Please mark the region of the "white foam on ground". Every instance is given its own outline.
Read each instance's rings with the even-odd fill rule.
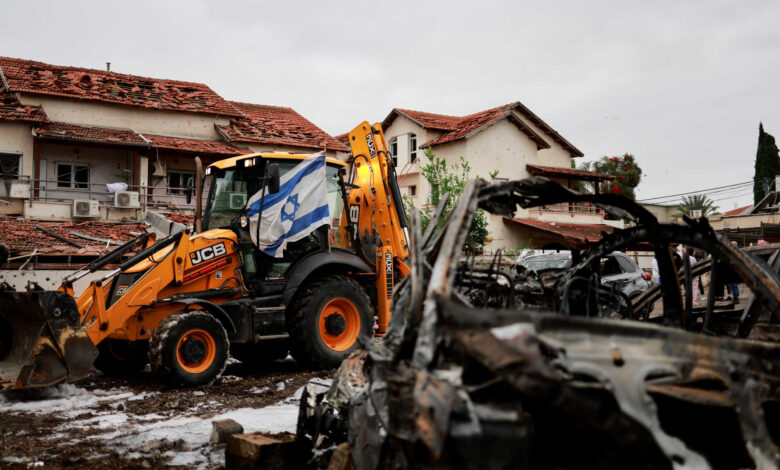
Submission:
[[[165,454],[172,457],[169,465],[180,465],[195,468],[211,468],[224,464],[224,448],[214,447],[208,444],[214,420],[232,419],[242,425],[245,432],[292,433],[296,430],[300,398],[304,387],[299,388],[293,395],[273,405],[260,408],[244,408],[229,410],[208,418],[200,418],[196,416],[180,416],[167,417],[155,413],[144,415],[129,415],[122,411],[95,411],[96,407],[108,402],[114,405],[127,401],[140,400],[157,392],[144,392],[137,395],[125,389],[116,389],[88,391],[73,385],[67,384],[35,392],[33,399],[24,400],[19,396],[5,396],[0,403],[0,412],[28,412],[73,418],[81,414],[90,413],[94,416],[82,419],[72,419],[56,427],[57,434],[65,433],[70,429],[98,428],[101,433],[83,438],[67,441],[67,445],[76,445],[84,441],[104,441],[126,452],[126,458],[138,458],[140,449],[153,440],[183,441],[185,451],[168,450]],[[333,381],[327,379],[314,379],[307,384],[311,393],[320,393],[326,391]],[[28,457],[15,457],[6,458],[26,459]],[[258,389],[261,393],[268,390]],[[209,403],[219,404],[213,400]]]

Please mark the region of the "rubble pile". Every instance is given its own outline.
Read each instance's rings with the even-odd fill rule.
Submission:
[[[390,329],[382,342],[371,343],[343,363],[329,392],[302,396],[297,440],[312,449],[308,465],[314,468],[361,468],[771,468],[779,461],[780,349],[776,312],[780,310],[780,252],[776,246],[761,254],[768,262],[732,247],[703,221],[686,220],[686,225],[659,224],[651,214],[629,200],[610,195],[579,195],[539,177],[493,185],[480,180],[469,185],[440,233],[421,233],[418,221],[412,217],[411,272],[396,291]],[[470,270],[457,261],[476,207],[510,217],[516,203],[523,207],[569,201],[589,202],[636,223],[633,227],[615,232],[583,254],[571,269],[554,281],[555,312],[525,302],[525,285],[489,269]],[[692,306],[689,300],[692,272],[687,264],[680,279],[668,247],[675,241],[707,251],[715,262],[700,266],[715,275],[717,265],[735,271],[750,290],[751,298],[743,309],[716,304],[712,295],[705,307]],[[640,241],[651,244],[658,260],[662,283],[635,300],[600,285],[595,261],[605,254]],[[660,316],[639,315],[650,301],[661,298],[664,307]],[[467,295],[475,285],[492,282],[490,296]]]
[[[189,227],[192,227],[194,223],[194,214],[184,213],[166,212],[162,214],[166,219],[173,222],[182,224]]]
[[[39,222],[32,220],[19,219],[15,217],[0,217],[0,241],[7,246],[12,257],[30,254],[36,250],[38,254],[77,255],[95,255],[105,253],[113,249],[119,244],[126,242],[145,232],[149,226],[145,224],[125,224],[89,221],[83,222]],[[72,242],[68,243],[37,228],[36,224]],[[85,238],[78,235],[82,235],[96,239]]]

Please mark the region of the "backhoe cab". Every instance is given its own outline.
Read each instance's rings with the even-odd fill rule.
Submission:
[[[384,334],[389,321],[389,308],[395,283],[408,273],[406,223],[392,162],[379,124],[363,123],[350,132],[353,160],[351,168],[339,160],[326,159],[327,199],[330,221],[305,238],[288,244],[281,259],[264,254],[252,240],[246,202],[264,187],[275,197],[285,197],[285,187],[279,188],[280,178],[309,156],[278,153],[244,155],[216,162],[206,169],[204,179],[197,179],[199,207],[201,186],[207,194],[205,214],[196,213],[196,234],[187,230],[159,241],[144,234],[66,278],[58,292],[19,293],[0,288],[0,324],[11,333],[0,335],[0,389],[44,386],[84,378],[92,362],[106,374],[124,374],[140,370],[149,362],[154,373],[176,385],[193,386],[211,382],[222,373],[229,353],[244,362],[260,363],[292,353],[296,360],[313,367],[333,367],[375,333]],[[78,298],[73,299],[72,281],[99,269],[138,246],[140,251],[101,279],[93,282]],[[23,306],[29,313],[20,317],[13,306]]]

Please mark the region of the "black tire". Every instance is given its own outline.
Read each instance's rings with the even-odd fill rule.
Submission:
[[[343,275],[333,275],[326,278],[320,278],[308,284],[296,294],[296,301],[292,303],[288,312],[288,329],[291,333],[291,354],[298,362],[310,367],[335,368],[353,351],[359,347],[361,341],[366,342],[373,336],[374,326],[374,310],[371,306],[369,298],[364,288],[353,279]],[[333,316],[324,310],[326,306],[331,306],[343,301],[347,314]],[[351,304],[357,314],[348,313],[349,308],[347,304]],[[339,309],[335,308],[332,313],[339,313]],[[358,325],[352,320],[360,320]],[[344,320],[343,324],[339,317]]]
[[[224,326],[214,317],[205,311],[194,310],[173,313],[160,322],[153,334],[150,342],[149,355],[152,371],[162,379],[176,386],[191,387],[209,384],[219,377],[224,370],[228,356],[229,344]]]
[[[289,352],[289,340],[269,340],[253,344],[232,344],[230,353],[233,357],[246,365],[254,368],[263,366],[269,362],[286,358]]]
[[[149,362],[148,355],[149,341],[131,341],[108,338],[97,345],[99,354],[93,365],[105,375],[110,376],[127,376],[136,374],[144,369]]]

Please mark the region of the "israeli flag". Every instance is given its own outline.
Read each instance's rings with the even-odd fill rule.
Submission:
[[[265,187],[248,200],[246,211],[250,224],[250,231],[253,242],[266,254],[279,258],[283,256],[283,252],[288,242],[296,241],[304,238],[317,228],[328,223],[330,217],[327,196],[327,187],[325,155],[306,158],[280,178],[280,190],[274,194],[268,194]],[[266,192],[262,202],[262,214],[261,211],[262,191]],[[257,226],[260,217],[259,241]]]

